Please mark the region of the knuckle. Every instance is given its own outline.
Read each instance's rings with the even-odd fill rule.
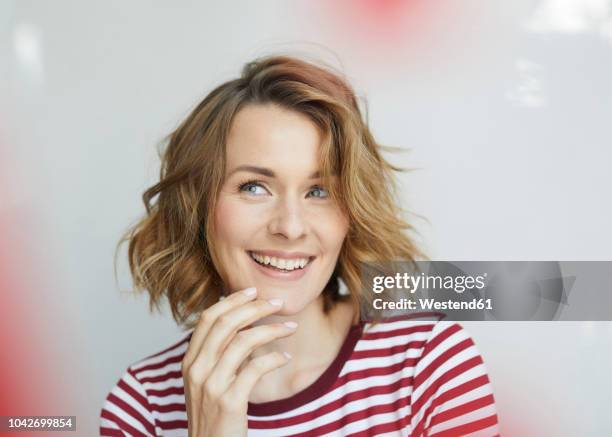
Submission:
[[[211,399],[217,399],[220,395],[219,391],[217,387],[211,380],[207,380],[203,387],[203,392],[206,398]]]
[[[209,323],[211,320],[211,313],[208,311],[206,310],[202,312],[200,316],[200,321],[205,324]]]
[[[267,368],[267,358],[266,356],[262,356],[255,359],[251,362],[251,365],[254,370],[258,373],[265,371]]]
[[[225,315],[221,315],[217,320],[217,323],[220,328],[229,328],[229,327],[231,324],[231,320],[229,316]]]
[[[187,378],[191,386],[201,386],[204,382],[204,376],[203,371],[202,371],[195,366],[193,365],[186,369],[186,373],[183,374],[188,376],[187,377]]]
[[[232,396],[228,394],[223,394],[219,399],[218,404],[220,409],[225,412],[231,412],[236,410],[239,404],[237,400]]]

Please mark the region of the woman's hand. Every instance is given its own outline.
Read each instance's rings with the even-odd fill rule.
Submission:
[[[269,324],[241,330],[252,323],[279,310],[283,304],[279,299],[268,301],[255,298],[257,292],[253,287],[232,294],[204,311],[192,335],[189,346],[182,361],[182,372],[185,390],[189,437],[243,437],[247,435],[247,410],[249,394],[261,376],[287,363],[290,357],[278,352],[269,353],[244,362],[255,348],[278,338],[287,336],[295,332],[295,328],[281,323]]]

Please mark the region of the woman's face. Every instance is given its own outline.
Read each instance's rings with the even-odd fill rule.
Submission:
[[[263,298],[281,298],[284,302],[283,309],[278,314],[294,314],[300,311],[320,294],[334,270],[340,250],[348,229],[348,220],[332,200],[318,175],[319,167],[318,153],[321,140],[319,129],[306,115],[271,104],[246,106],[237,113],[232,124],[226,146],[227,163],[224,181],[214,214],[215,226],[213,238],[216,249],[218,271],[231,292],[251,286],[257,287],[259,296]]]

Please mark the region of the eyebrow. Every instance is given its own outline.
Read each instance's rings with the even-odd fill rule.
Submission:
[[[232,175],[237,172],[241,171],[254,173],[273,178],[277,176],[271,169],[263,167],[253,166],[247,165],[243,165],[237,167],[231,171],[228,175],[228,177]],[[309,179],[316,179],[321,177],[321,171],[316,171],[310,175]]]

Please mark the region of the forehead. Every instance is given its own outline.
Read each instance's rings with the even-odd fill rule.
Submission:
[[[253,165],[267,167],[280,174],[293,175],[309,174],[318,169],[319,165],[319,151],[321,135],[317,126],[307,115],[272,104],[264,105],[249,105],[241,109],[234,118],[227,140],[227,167],[230,172],[232,168],[242,165]]]

